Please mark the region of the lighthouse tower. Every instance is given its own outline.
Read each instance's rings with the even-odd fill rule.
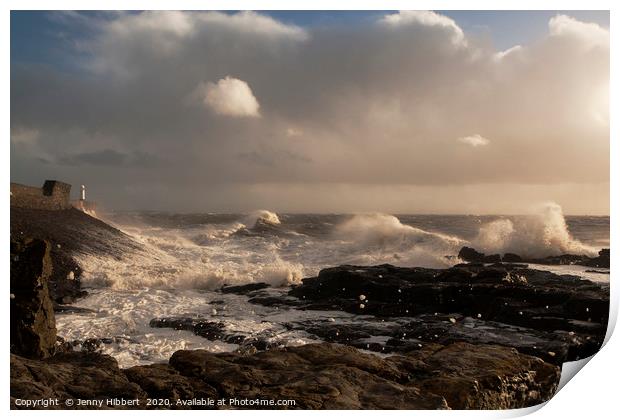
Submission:
[[[82,211],[96,218],[96,208],[97,206],[95,202],[89,201],[86,200],[86,189],[85,185],[80,185],[80,191],[78,199],[71,201],[72,206],[77,209]]]

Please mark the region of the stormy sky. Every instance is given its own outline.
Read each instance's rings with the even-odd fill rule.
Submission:
[[[609,214],[609,38],[607,13],[533,12],[402,12],[359,13],[159,12],[128,13],[13,12],[11,16],[11,181],[39,185],[46,179],[58,179],[87,186],[89,197],[110,209],[237,212],[263,208],[281,212],[522,213],[542,201],[557,201],[567,214]]]

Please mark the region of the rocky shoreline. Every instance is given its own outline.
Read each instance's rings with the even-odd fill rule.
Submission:
[[[107,252],[120,258],[123,251],[137,246],[129,237],[100,221],[75,210],[67,210],[65,222],[48,225],[50,215],[11,208],[11,408],[26,408],[18,402],[25,399],[102,400],[102,406],[71,407],[61,404],[53,408],[119,408],[114,401],[125,400],[137,401],[136,405],[122,408],[201,408],[404,409],[498,409],[528,407],[552,398],[559,380],[561,363],[590,356],[600,349],[608,323],[609,287],[571,276],[528,268],[525,263],[506,262],[506,254],[497,261],[473,261],[446,269],[404,268],[385,265],[371,267],[343,266],[324,269],[316,277],[304,279],[302,284],[275,292],[265,284],[225,287],[220,292],[247,296],[251,303],[297,310],[342,311],[371,317],[378,322],[343,325],[325,321],[290,323],[289,329],[303,329],[321,342],[291,348],[249,337],[225,334],[221,324],[208,318],[160,318],[150,321],[153,328],[187,329],[210,340],[219,340],[239,345],[237,352],[211,353],[201,350],[175,352],[168,362],[121,369],[113,358],[98,352],[97,340],[80,344],[81,351],[73,351],[74,346],[57,337],[53,311],[81,309],[65,306],[83,294],[79,282],[79,268],[65,265],[78,252]],[[295,404],[256,407],[233,402],[237,400],[294,400]],[[584,266],[609,268],[609,250]],[[101,246],[100,235],[114,236],[117,249]],[[562,260],[586,262],[581,256],[561,256]],[[218,400],[228,401],[221,406],[197,403]],[[368,342],[369,337],[385,337],[385,342]],[[163,400],[166,404],[146,405],[154,399]],[[88,230],[90,238],[75,235]]]
[[[456,343],[446,346],[435,344],[418,351],[382,358],[346,346],[325,343],[275,349],[251,355],[232,353],[211,353],[200,350],[175,352],[168,364],[157,364],[120,369],[113,358],[96,353],[78,352],[61,353],[41,361],[11,355],[11,399],[13,408],[17,399],[98,400],[105,401],[103,408],[115,408],[106,402],[115,399],[137,400],[138,408],[190,408],[183,403],[195,399],[224,400],[228,403],[219,407],[192,407],[197,408],[258,408],[231,405],[231,400],[293,400],[290,406],[276,408],[324,409],[507,409],[534,405],[553,397],[560,375],[560,368],[533,357],[523,355],[508,347]],[[150,398],[164,400],[160,405],[148,406]],[[61,403],[57,408],[71,408]]]
[[[577,265],[598,268],[610,268],[610,249],[606,248],[601,249],[596,257],[592,257],[585,255],[579,255],[567,254],[556,256],[550,256],[543,258],[539,258],[523,256],[513,253],[505,253],[504,255],[496,254],[487,255],[473,248],[465,246],[459,251],[458,258],[466,262],[473,263],[522,263],[546,265]]]

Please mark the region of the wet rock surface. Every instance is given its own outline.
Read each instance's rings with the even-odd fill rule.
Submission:
[[[261,282],[259,283],[253,283],[237,286],[226,286],[221,288],[221,293],[230,293],[244,295],[250,294],[253,292],[265,289],[271,286],[266,283]]]
[[[610,268],[610,249],[606,248],[601,249],[597,257],[590,257],[586,255],[581,255],[567,254],[556,256],[550,256],[543,258],[534,258],[511,253],[505,253],[502,257],[498,254],[489,255],[479,252],[473,248],[465,246],[459,251],[458,258],[464,261],[476,263],[515,262],[525,262],[534,264],[551,265],[580,265],[589,267],[606,268]]]
[[[294,308],[309,310],[341,310],[360,315],[372,315],[385,321],[397,320],[398,327],[386,323],[384,328],[372,332],[359,325],[349,328],[341,325],[319,324],[305,326],[306,330],[327,341],[340,342],[359,347],[382,352],[403,351],[425,342],[453,343],[457,341],[514,346],[524,353],[536,355],[556,364],[593,355],[601,346],[607,327],[609,304],[609,289],[607,285],[598,284],[575,277],[526,268],[522,265],[497,264],[490,266],[472,264],[446,269],[402,268],[386,265],[372,267],[344,266],[322,270],[316,278],[303,279],[303,284],[292,289],[288,294],[299,299],[294,304]],[[258,296],[250,300],[257,304],[286,306],[291,297],[279,299],[273,296],[262,298]],[[393,339],[369,344],[367,339],[373,336],[381,336]],[[412,319],[403,325],[403,319]]]
[[[287,330],[304,331],[309,339],[344,344],[361,349],[384,353],[405,353],[430,343],[449,344],[461,342],[507,346],[557,365],[591,356],[599,350],[606,332],[609,300],[609,286],[586,281],[574,276],[558,275],[545,271],[528,269],[525,264],[464,264],[448,269],[400,268],[387,265],[372,267],[344,266],[324,270],[315,278],[306,279],[287,294],[282,290],[277,294],[273,288],[250,291],[249,302],[292,313],[281,326]],[[225,325],[212,319],[170,318],[151,321],[151,326],[190,330],[208,339],[263,349],[280,345],[269,329],[250,335],[227,332]],[[343,311],[356,315],[334,319],[329,315],[298,318],[293,312],[298,311]]]
[[[169,363],[133,367],[122,371],[112,357],[89,352],[68,352],[40,361],[29,360],[15,355],[11,355],[11,404],[14,409],[16,399],[24,398],[95,399],[114,398],[137,399],[143,409],[146,398],[170,398],[172,406],[159,408],[192,408],[176,402],[194,398],[231,399],[294,400],[294,405],[276,407],[229,404],[220,408],[375,409],[435,409],[516,408],[534,405],[549,399],[556,390],[560,369],[537,358],[520,354],[512,348],[456,343],[445,346],[436,343],[402,355],[382,358],[345,346],[324,343],[271,350],[251,355],[241,355],[237,353],[211,353],[203,350],[179,351],[173,354]],[[61,404],[58,408],[73,408]]]
[[[147,394],[140,386],[130,381],[119,368],[115,359],[109,356],[91,352],[65,352],[43,360],[31,360],[11,354],[11,376],[10,391],[12,408],[23,408],[15,404],[17,399],[33,400],[40,399],[58,398],[62,405],[49,407],[58,409],[81,408],[77,406],[68,406],[64,404],[65,400],[70,398],[74,399],[141,398],[146,398]],[[98,407],[81,407],[85,408],[100,408]]]
[[[256,335],[250,336],[242,334],[226,332],[224,323],[201,318],[173,317],[151,319],[149,326],[153,328],[171,328],[177,330],[181,330],[190,331],[197,335],[212,341],[222,341],[226,343],[240,345],[243,352],[254,352],[258,350],[265,350],[282,345],[278,340],[274,340],[269,334]]]
[[[56,332],[54,312],[47,285],[52,269],[49,243],[45,241],[26,238],[18,241],[11,239],[10,288],[11,297],[10,304],[11,330],[10,335],[10,352],[32,358],[42,358],[53,354],[56,338]]]
[[[293,288],[289,294],[308,302],[309,307],[325,306],[338,307],[346,311],[384,316],[411,316],[438,312],[445,313],[458,313],[475,317],[479,314],[484,319],[550,331],[563,327],[580,328],[578,321],[599,324],[604,328],[608,320],[609,287],[568,275],[557,275],[549,272],[524,268],[518,266],[497,264],[493,266],[472,265],[446,269],[402,268],[386,265],[370,267],[354,266],[343,266],[321,270],[317,277],[304,279],[302,285]]]
[[[324,341],[344,344],[365,350],[383,353],[404,353],[419,349],[428,344],[437,343],[445,345],[460,342],[466,342],[474,345],[481,344],[492,344],[513,347],[521,353],[536,356],[550,363],[560,365],[567,360],[577,360],[595,353],[601,346],[600,338],[560,331],[550,333],[527,328],[466,317],[458,314],[416,316],[408,322],[401,320],[397,322],[386,320],[382,326],[354,323],[347,325],[335,325],[331,323],[312,322],[304,326],[296,326]]]

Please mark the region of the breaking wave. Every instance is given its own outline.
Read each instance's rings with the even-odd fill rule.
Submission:
[[[190,289],[213,290],[225,285],[264,282],[277,287],[299,282],[304,274],[302,265],[283,260],[279,254],[277,244],[262,241],[260,237],[243,238],[232,234],[245,227],[241,222],[217,226],[209,225],[188,229],[169,229],[144,226],[119,226],[144,248],[120,259],[97,255],[82,255],[76,257],[84,271],[82,282],[87,287],[109,287],[121,290],[139,289],[144,287],[166,289]]]
[[[474,238],[469,240],[477,222],[472,218],[459,222],[468,229],[454,230],[449,234],[434,232],[437,222],[424,229],[404,223],[393,215],[378,213],[346,216],[332,215],[328,216],[288,215],[282,219],[272,211],[260,210],[246,216],[219,217],[216,221],[189,218],[186,223],[154,225],[130,222],[119,227],[143,246],[121,259],[99,255],[84,255],[78,258],[83,269],[82,282],[87,287],[108,287],[120,290],[133,290],[142,288],[214,290],[224,285],[263,282],[276,286],[284,286],[300,282],[303,277],[316,275],[320,269],[345,264],[374,265],[387,263],[402,266],[448,267],[458,262],[455,258],[462,246],[467,245],[489,254],[511,252],[526,257],[537,258],[568,253],[595,255],[596,250],[571,236],[559,205],[548,202],[537,214],[525,217],[501,217],[482,225]]]
[[[277,214],[268,210],[257,210],[248,215],[243,219],[242,223],[248,228],[252,228],[256,227],[262,223],[270,225],[280,225],[281,222]]]
[[[565,254],[584,254],[592,256],[596,255],[596,249],[583,243],[572,237],[568,229],[561,206],[550,201],[538,207],[536,214],[516,219],[501,218],[488,223],[481,226],[477,237],[472,241],[472,245],[477,249],[487,253],[504,253],[509,252],[518,254],[525,257],[540,258]]]
[[[334,236],[349,243],[360,255],[362,263],[378,263],[385,262],[409,265],[446,266],[448,262],[446,256],[453,255],[456,249],[465,242],[458,237],[427,231],[411,226],[403,224],[398,218],[393,215],[378,213],[354,215],[335,228]]]

